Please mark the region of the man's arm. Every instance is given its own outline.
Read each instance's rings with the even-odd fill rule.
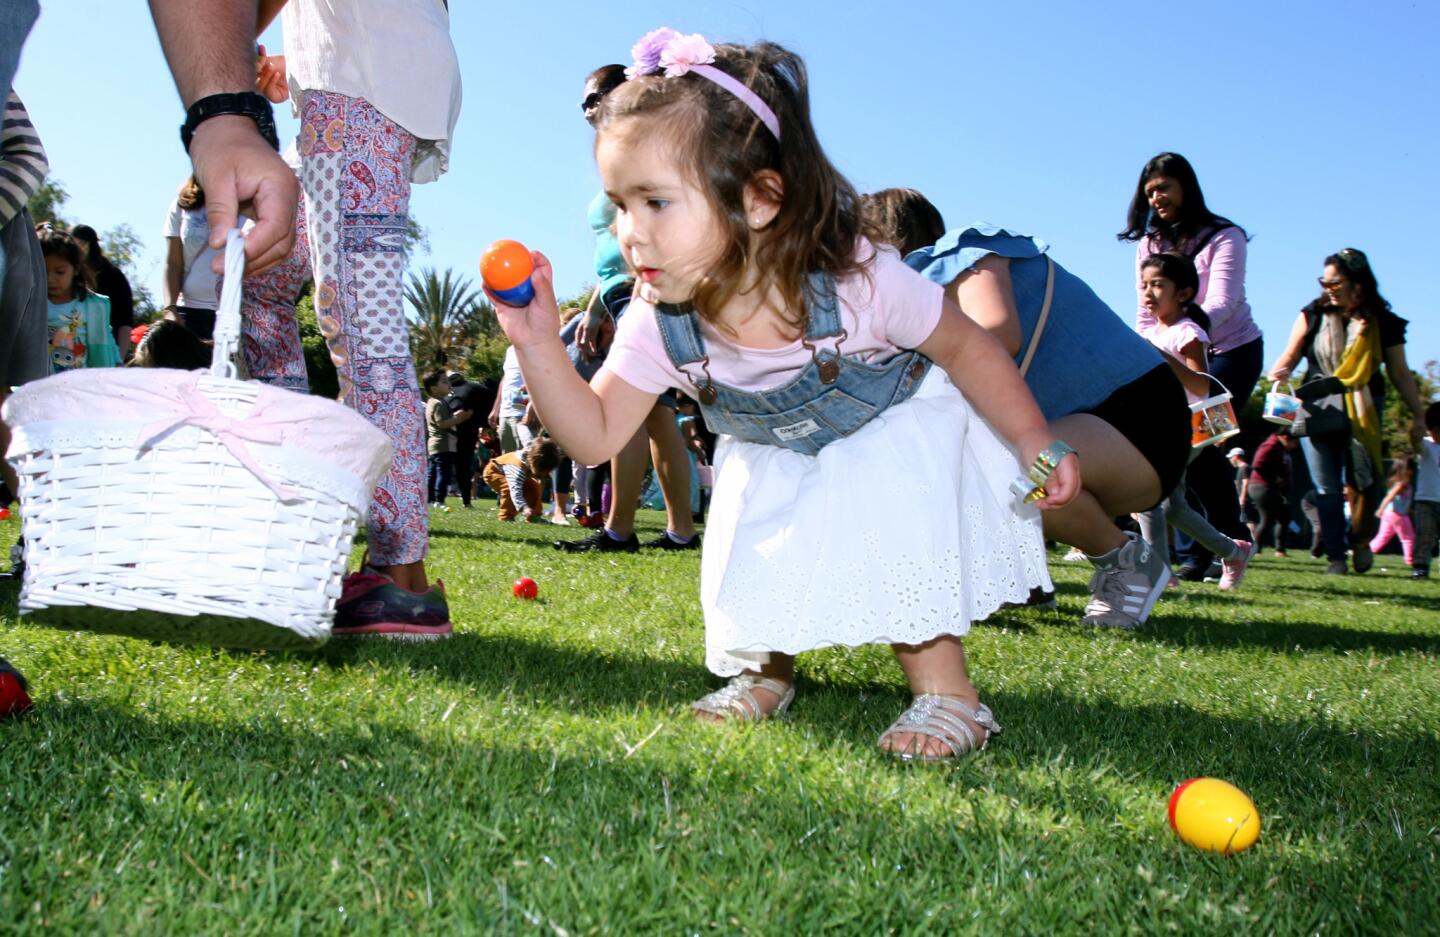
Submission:
[[[256,37],[263,33],[280,13],[286,4],[287,0],[259,0],[255,30]]]
[[[48,160],[40,140],[19,97],[12,92],[4,103],[3,121],[0,121],[0,226],[17,216],[40,187],[48,173]]]
[[[293,245],[298,186],[294,174],[246,116],[226,115],[205,120],[196,130],[189,149],[195,174],[205,191],[211,247],[222,249],[228,232],[236,223],[241,203],[249,203],[257,223],[245,242],[249,270],[259,271],[287,257]],[[233,0],[150,0],[152,16],[184,107],[210,94],[255,91],[256,73],[255,45],[257,5]],[[218,273],[223,262],[223,252],[215,261]]]

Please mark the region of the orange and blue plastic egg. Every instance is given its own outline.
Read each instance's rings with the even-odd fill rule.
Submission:
[[[522,307],[528,305],[534,296],[534,290],[530,279],[533,272],[533,262],[529,250],[518,241],[507,239],[494,241],[483,253],[480,262],[480,271],[485,284],[501,302],[511,306]]]
[[[1261,829],[1261,817],[1251,798],[1234,785],[1216,778],[1196,777],[1181,783],[1172,794],[1169,801],[1168,814],[1170,824],[1182,840],[1195,848],[1228,856],[1245,850],[1257,842]]]

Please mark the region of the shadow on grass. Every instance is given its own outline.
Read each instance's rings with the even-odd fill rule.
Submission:
[[[1329,596],[1349,598],[1359,600],[1371,600],[1386,604],[1404,605],[1428,611],[1440,611],[1440,595],[1434,596],[1408,594],[1394,591],[1395,580],[1389,581],[1390,589],[1383,588],[1386,580],[1378,580],[1379,589],[1356,588],[1353,584],[1360,577],[1336,577],[1345,583],[1336,582],[1336,587],[1329,587],[1287,583],[1286,590]]]
[[[58,855],[15,872],[36,901],[81,903],[94,884],[61,868],[56,845],[29,846],[40,830],[81,855],[108,854],[120,829],[135,840],[120,856],[132,876],[87,923],[123,922],[151,893],[175,892],[208,916],[269,929],[331,919],[301,892],[376,897],[367,920],[403,917],[434,887],[441,906],[465,900],[501,916],[506,893],[475,884],[499,878],[524,897],[548,896],[547,911],[577,930],[636,913],[613,899],[623,888],[662,887],[647,921],[695,931],[694,921],[768,912],[793,932],[822,929],[782,917],[796,903],[783,892],[742,908],[733,889],[717,895],[710,881],[750,883],[756,867],[820,869],[810,904],[835,907],[846,932],[880,932],[893,920],[862,918],[860,908],[899,906],[918,915],[953,883],[957,861],[981,866],[1004,907],[1094,902],[1101,932],[1126,929],[1099,892],[1119,888],[1139,911],[1137,930],[1154,923],[1155,900],[1131,886],[1137,861],[1167,876],[1186,875],[1206,900],[1275,889],[1268,899],[1292,916],[1317,903],[1322,920],[1343,931],[1408,932],[1432,910],[1434,888],[1425,836],[1388,836],[1392,814],[1366,811],[1366,801],[1392,801],[1440,757],[1433,737],[1379,737],[1318,723],[1217,718],[1180,705],[1123,706],[1055,693],[995,693],[991,701],[1008,730],[988,752],[945,774],[873,758],[850,784],[835,761],[863,749],[905,700],[893,688],[858,707],[854,688],[816,691],[792,723],[743,731],[683,730],[685,745],[658,744],[629,759],[617,749],[583,750],[535,734],[526,716],[515,717],[502,741],[464,743],[402,724],[327,726],[254,713],[222,722],[98,702],[54,699],[16,727],[35,740],[6,759],[17,776],[43,776],[54,785],[18,785],[13,796],[23,856]],[[1251,794],[1267,817],[1262,849],[1231,866],[1181,853],[1164,831],[1164,794],[1174,782],[1199,773],[1227,777]],[[797,726],[831,745],[809,747],[794,772],[767,772],[762,756]],[[1193,903],[1170,899],[1162,907],[1181,930],[1215,931]],[[1331,832],[1340,802],[1349,820],[1338,827],[1339,842],[1287,850],[1286,842],[1315,828]],[[234,880],[264,885],[267,845],[270,878],[296,883],[260,902]],[[1423,824],[1433,796],[1401,801],[1394,823]],[[1039,867],[1050,886],[1031,892],[1009,882]],[[1139,827],[1117,825],[1116,813],[1137,816],[1136,799],[1147,809]],[[884,874],[858,878],[878,854]],[[816,717],[832,707],[846,714],[839,721]],[[1345,888],[1375,897],[1356,903]],[[1023,917],[1005,932],[1027,932]],[[972,913],[946,905],[944,916]]]
[[[1414,732],[1380,735],[1323,720],[1277,720],[1213,715],[1177,702],[1134,705],[1075,697],[1058,691],[1029,693],[998,688],[982,693],[1004,730],[982,756],[957,763],[955,769],[966,776],[977,772],[999,789],[1034,786],[1036,776],[1052,777],[1068,763],[1083,772],[1109,773],[1129,783],[1140,782],[1169,786],[1194,776],[1208,775],[1228,778],[1261,802],[1317,803],[1327,796],[1343,799],[1356,778],[1367,777],[1408,802],[1416,785],[1426,786],[1440,760],[1440,741],[1417,725]],[[873,683],[863,687],[809,685],[801,678],[788,721],[839,746],[861,750],[874,745],[882,731],[910,704],[910,694],[898,685]],[[1428,809],[1421,800],[1414,801],[1416,809]]]
[[[1440,759],[1440,740],[1425,732],[1379,734],[1316,720],[1275,720],[1216,716],[1179,703],[1128,705],[1052,692],[1022,693],[996,689],[985,696],[1005,730],[983,754],[954,764],[960,783],[992,786],[1037,802],[1052,799],[1040,789],[1084,776],[1110,775],[1123,783],[1169,786],[1192,776],[1226,777],[1261,803],[1286,803],[1298,817],[1332,809],[1327,800],[1353,798],[1357,785],[1400,796],[1415,809],[1428,809],[1424,798],[1411,795],[1426,785]],[[96,702],[44,698],[15,728],[43,725],[71,734],[142,775],[152,772],[150,758],[125,759],[124,755],[194,753],[188,776],[200,782],[205,772],[227,773],[251,757],[271,766],[320,764],[316,756],[325,753],[366,756],[399,749],[450,758],[453,745],[392,724],[379,733],[338,725],[333,733],[275,717],[252,714],[227,725],[164,712],[134,712]],[[879,765],[890,761],[872,747],[879,734],[909,703],[909,695],[896,686],[818,686],[801,679],[796,704],[783,724],[735,728],[695,726],[697,743],[724,750],[738,733],[800,731],[821,742],[810,758],[874,752]],[[604,765],[621,783],[658,772],[685,775],[689,757],[675,761],[622,760]],[[539,775],[555,769],[549,746],[524,743],[504,747],[475,743],[495,756],[525,762]],[[516,739],[530,738],[521,716],[514,725]],[[575,763],[587,773],[598,770],[591,758]],[[895,764],[896,775],[929,768]],[[516,788],[526,788],[533,778],[513,778]],[[169,776],[172,768],[154,768],[152,776]]]
[[[1180,647],[1254,647],[1285,651],[1344,651],[1368,650],[1384,654],[1424,653],[1440,655],[1440,635],[1401,633],[1348,627],[1341,623],[1266,620],[1243,622],[1210,617],[1193,610],[1187,610],[1183,615],[1167,614],[1163,611],[1153,616],[1134,633],[1138,639],[1156,641]]]
[[[339,667],[365,662],[417,671],[494,695],[521,693],[551,699],[571,710],[588,713],[617,709],[632,709],[637,705],[680,706],[711,690],[714,679],[703,666],[656,658],[624,656],[507,635],[457,633],[449,640],[421,645],[382,644],[360,641],[332,641],[316,654],[317,661]]]

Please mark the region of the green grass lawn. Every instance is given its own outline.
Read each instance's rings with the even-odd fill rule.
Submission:
[[[984,753],[954,767],[905,767],[879,755],[873,741],[909,700],[887,649],[806,654],[791,717],[748,729],[698,725],[685,705],[716,683],[703,669],[696,555],[562,556],[548,542],[582,530],[499,524],[490,509],[435,516],[431,569],[448,583],[456,637],[432,644],[349,642],[295,655],[236,652],[47,630],[16,622],[16,586],[0,586],[0,651],[31,677],[37,709],[0,727],[0,932],[335,933],[410,929],[512,933],[1080,933],[1436,933],[1440,902],[1440,582],[1410,583],[1397,557],[1383,557],[1367,577],[1327,578],[1309,557],[1261,558],[1238,595],[1187,583],[1136,633],[1095,632],[1078,625],[1089,568],[1054,560],[1061,609],[1004,613],[969,636],[975,680],[1006,730]],[[1186,848],[1166,825],[1166,799],[1177,782],[1198,774],[1227,778],[1251,794],[1265,820],[1260,843],[1239,857],[1220,858]],[[509,583],[522,574],[540,582],[538,602],[512,599]],[[16,521],[0,522],[0,542],[14,542]],[[642,513],[642,536],[659,528],[660,516]]]

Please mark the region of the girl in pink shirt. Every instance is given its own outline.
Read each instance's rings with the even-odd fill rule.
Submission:
[[[1208,317],[1194,301],[1197,277],[1195,267],[1184,255],[1164,252],[1148,256],[1141,269],[1142,298],[1156,325],[1146,335],[1163,353],[1181,380],[1192,403],[1210,396]],[[1155,508],[1137,515],[1144,538],[1163,556],[1168,555],[1168,526],[1186,533],[1222,560],[1221,591],[1237,588],[1255,551],[1252,542],[1226,537],[1188,504],[1185,495],[1185,479],[1183,475],[1175,489]],[[1202,450],[1192,450],[1192,459]]]
[[[981,748],[1000,728],[969,678],[961,637],[975,621],[1048,585],[1038,513],[1007,489],[1023,465],[1035,464],[1042,508],[1064,505],[1079,491],[1079,464],[1054,438],[1004,348],[889,250],[876,251],[861,235],[855,191],[826,158],[810,124],[805,64],[779,45],[720,46],[664,28],[638,42],[630,80],[606,96],[597,119],[596,158],[626,261],[637,274],[638,296],[621,322],[606,364],[588,385],[576,375],[560,343],[549,264],[536,254],[535,299],[522,310],[497,306],[546,427],[579,462],[606,460],[633,434],[661,391],[676,385],[698,401],[709,427],[722,434],[701,577],[708,666],[730,682],[693,704],[701,719],[758,721],[784,710],[794,697],[794,654],[831,645],[892,644],[915,701],[880,739],[881,748],[903,758],[946,759]]]

